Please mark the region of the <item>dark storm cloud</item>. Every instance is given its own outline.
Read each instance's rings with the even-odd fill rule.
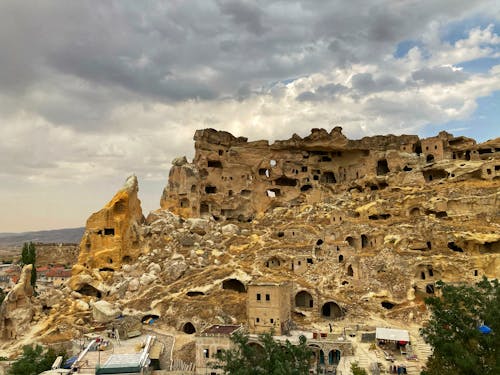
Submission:
[[[348,89],[345,85],[331,83],[329,84],[323,85],[316,88],[315,92],[307,91],[302,93],[298,95],[296,99],[303,102],[306,101],[331,100],[335,98],[338,95],[347,91]]]
[[[226,14],[230,16],[235,25],[239,26],[243,26],[250,32],[259,35],[263,34],[267,29],[262,24],[262,12],[255,2],[236,1],[234,0],[229,1],[223,0],[218,0],[218,4],[223,14]]]
[[[373,1],[345,2],[289,1],[237,1],[233,0],[163,1],[124,1],[84,2],[41,0],[34,2],[6,0],[0,2],[0,95],[8,96],[19,110],[34,111],[57,125],[70,125],[76,128],[93,128],[98,119],[105,119],[117,105],[135,101],[172,103],[189,100],[215,100],[229,96],[241,101],[270,83],[357,64],[380,64],[387,54],[392,54],[398,41],[417,38],[430,23],[437,19],[459,17],[473,7],[480,7],[482,3],[458,0],[420,3],[390,2],[373,5]],[[353,84],[360,93],[376,90],[397,90],[401,83],[395,78],[378,76],[353,78]],[[298,100],[322,100],[342,93],[317,90],[300,94]],[[430,72],[415,72],[415,80],[430,80]],[[0,103],[0,112],[15,110],[12,106]],[[51,93],[46,97],[34,94],[35,90]],[[78,87],[82,82],[85,88],[74,88],[75,81]]]
[[[403,83],[398,78],[385,74],[376,78],[375,79],[371,73],[361,73],[353,76],[351,80],[352,84],[352,88],[359,92],[364,94],[382,91],[397,91],[401,90],[405,87]]]
[[[467,79],[467,74],[460,70],[455,70],[449,66],[443,66],[441,67],[423,68],[419,70],[412,73],[412,78],[416,81],[421,82],[425,84],[433,84],[437,83],[444,84],[451,84],[463,82]]]

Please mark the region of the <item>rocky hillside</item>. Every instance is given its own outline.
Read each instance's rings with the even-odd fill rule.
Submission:
[[[297,136],[269,145],[267,141],[251,142],[209,129],[196,132],[196,156],[191,164],[184,158],[175,159],[161,202],[162,208],[144,217],[140,205],[137,180],[133,175],[104,208],[89,218],[80,246],[79,258],[67,288],[42,301],[43,307],[35,311],[33,320],[38,323],[30,334],[49,342],[77,336],[92,324],[91,306],[101,300],[108,301],[125,315],[158,316],[161,323],[182,331],[198,331],[206,325],[216,323],[246,323],[247,286],[253,282],[290,282],[292,315],[289,325],[308,328],[334,320],[359,322],[371,316],[408,323],[421,323],[426,316],[423,297],[436,293],[435,282],[440,279],[449,282],[474,282],[484,276],[498,278],[500,274],[500,139],[478,145],[474,140],[442,133],[435,137],[420,140],[417,136],[377,136],[355,141],[346,139],[338,127],[329,132],[317,129],[304,139]]]

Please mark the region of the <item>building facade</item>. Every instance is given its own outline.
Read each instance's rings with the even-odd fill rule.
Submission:
[[[262,333],[274,331],[274,334],[279,335],[286,334],[289,330],[289,326],[291,319],[291,283],[253,283],[248,286],[247,316],[248,318],[248,324],[250,333]]]

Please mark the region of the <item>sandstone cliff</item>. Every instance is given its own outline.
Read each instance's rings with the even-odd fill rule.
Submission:
[[[72,289],[78,290],[88,286],[89,275],[93,270],[108,271],[119,270],[123,264],[135,262],[141,251],[139,228],[144,219],[138,195],[138,182],[136,176],[130,176],[124,185],[104,208],[90,216],[86,225],[86,229],[80,244],[80,251],[77,264],[73,268],[73,276],[71,280]]]
[[[246,323],[247,286],[255,281],[289,282],[293,325],[306,328],[321,326],[331,321],[362,322],[368,318],[395,319],[403,324],[421,323],[426,316],[423,298],[440,292],[434,287],[437,280],[452,282],[475,282],[484,277],[500,277],[500,138],[479,145],[472,139],[453,136],[444,132],[435,137],[420,139],[416,136],[378,136],[349,141],[336,127],[330,132],[315,128],[307,138],[294,137],[268,145],[267,141],[249,142],[244,138],[210,129],[196,131],[196,155],[191,164],[184,157],[174,160],[161,202],[162,209],[153,212],[143,221],[137,194],[137,181],[133,176],[104,209],[90,217],[81,244],[78,264],[64,298],[45,312],[38,329],[40,339],[48,341],[85,332],[93,324],[92,307],[101,299],[111,303],[113,310],[142,318],[152,316],[159,317],[158,323],[188,333],[193,333],[212,323]]]

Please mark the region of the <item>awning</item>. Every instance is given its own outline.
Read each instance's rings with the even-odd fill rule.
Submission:
[[[407,330],[396,329],[386,328],[376,328],[376,339],[379,340],[384,340],[409,343],[408,342],[410,341],[409,334]]]

